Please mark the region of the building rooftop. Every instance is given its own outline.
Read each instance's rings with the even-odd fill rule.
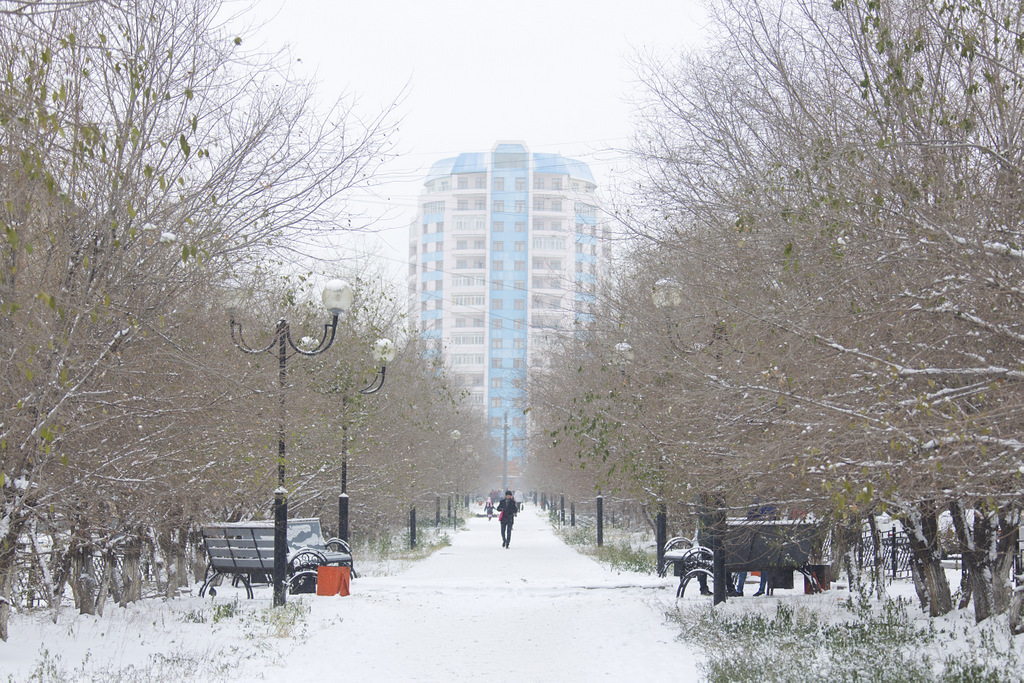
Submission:
[[[462,153],[457,156],[439,160],[432,165],[424,181],[428,183],[434,180],[457,174],[472,173],[487,173],[490,153],[478,152]],[[596,182],[587,164],[579,160],[566,157],[556,153],[533,153],[533,171],[538,173],[562,174],[592,183]]]

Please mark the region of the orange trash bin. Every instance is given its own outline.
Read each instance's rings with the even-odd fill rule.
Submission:
[[[350,567],[325,566],[321,566],[317,568],[317,596],[335,595],[348,596],[350,584]]]

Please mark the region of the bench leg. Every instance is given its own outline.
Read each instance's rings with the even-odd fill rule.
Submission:
[[[199,597],[204,597],[207,590],[209,588],[211,596],[215,596],[216,594],[215,586],[220,585],[223,576],[221,573],[214,571],[204,582],[199,592]]]

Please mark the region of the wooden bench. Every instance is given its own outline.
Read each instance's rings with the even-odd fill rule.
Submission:
[[[811,565],[809,561],[814,547],[819,544],[825,529],[821,526],[804,522],[784,520],[746,520],[729,524],[722,542],[726,571],[730,573],[743,572],[768,572],[768,595],[777,587],[792,587],[792,574],[795,570],[804,576],[814,593],[822,591],[815,569],[821,565]],[[665,546],[665,565],[672,564],[675,575],[681,577],[676,596],[682,598],[690,580],[702,574],[714,579],[713,570],[714,555],[711,549],[700,545],[696,541],[679,537],[670,540]]]
[[[201,598],[209,588],[211,595],[215,595],[225,576],[231,576],[236,585],[239,581],[245,586],[248,598],[253,598],[252,581],[265,581],[273,574],[274,556],[274,525],[272,520],[205,525],[202,532],[209,562],[204,583],[199,592]],[[287,577],[289,592],[294,593],[315,592],[318,566],[348,566],[355,579],[352,551],[345,541],[335,538],[324,542],[319,519],[314,518],[298,518],[288,520],[287,531],[288,548],[287,559]]]

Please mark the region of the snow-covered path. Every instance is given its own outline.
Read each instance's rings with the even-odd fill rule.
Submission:
[[[243,589],[222,585],[215,598],[184,595],[173,600],[147,599],[122,608],[109,604],[103,616],[81,615],[66,605],[54,623],[51,610],[22,611],[12,617],[10,640],[0,643],[0,680],[143,681],[150,683],[196,681],[308,680],[405,681],[495,680],[498,676],[564,681],[619,680],[700,681],[695,655],[675,638],[678,628],[664,619],[665,610],[674,603],[675,579],[612,571],[561,543],[536,507],[528,505],[516,522],[510,549],[502,549],[497,519],[473,518],[452,539],[452,545],[394,575],[353,580],[349,597],[290,596],[289,600],[309,607],[300,623],[282,628],[273,619],[286,613],[270,609],[271,587],[256,586],[254,600],[246,600]]]
[[[397,576],[357,579],[348,598],[317,598],[311,618],[312,634],[285,657],[289,664],[302,661],[301,670],[327,674],[340,668],[358,680],[447,680],[454,676],[494,676],[501,672],[533,680],[550,675],[561,681],[601,678],[627,680],[649,676],[698,681],[694,656],[674,639],[675,628],[663,620],[663,608],[673,598],[672,581],[635,574],[616,574],[561,543],[534,508],[528,505],[516,520],[510,549],[502,549],[497,519],[474,518],[453,539],[453,544]]]

